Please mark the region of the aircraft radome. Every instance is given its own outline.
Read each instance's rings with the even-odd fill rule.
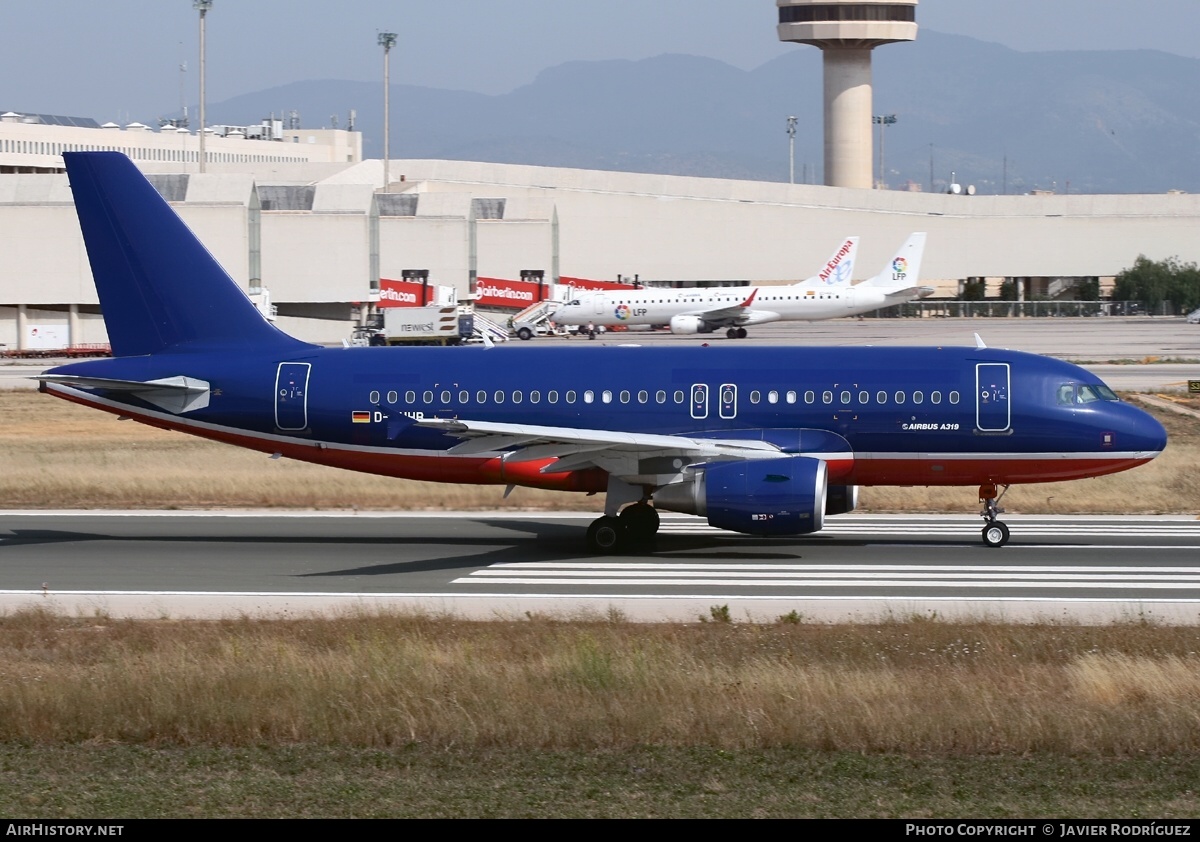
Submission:
[[[792,536],[819,531],[826,515],[854,510],[859,486],[978,486],[987,545],[1000,546],[1009,538],[997,504],[1008,485],[1095,477],[1142,465],[1164,450],[1166,433],[1154,418],[1120,399],[1092,373],[1053,358],[983,347],[615,347],[598,344],[453,348],[321,347],[292,338],[271,325],[128,159],[113,152],[65,153],[64,157],[114,357],[59,366],[40,376],[43,392],[138,421],[284,457],[399,478],[605,493],[605,512],[587,530],[587,543],[594,552],[616,552],[655,536],[659,509],[696,514],[715,527],[753,535]]]

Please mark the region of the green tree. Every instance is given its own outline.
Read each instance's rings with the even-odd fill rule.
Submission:
[[[968,279],[963,282],[962,292],[960,296],[960,300],[965,301],[980,301],[985,300],[986,294],[986,281],[981,278],[976,280]]]
[[[1132,267],[1124,270],[1116,276],[1112,298],[1116,301],[1129,300],[1139,301],[1151,311],[1157,311],[1164,301],[1172,304],[1178,312],[1185,312],[1200,305],[1200,271],[1195,263],[1181,263],[1176,256],[1162,261],[1153,261],[1140,254]]]

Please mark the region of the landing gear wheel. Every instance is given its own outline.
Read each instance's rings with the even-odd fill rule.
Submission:
[[[736,339],[745,339],[747,336],[747,332],[745,328],[738,328],[736,331]]]
[[[985,526],[982,531],[982,537],[985,544],[990,547],[1002,547],[1009,539],[1010,531],[1006,524],[999,521],[995,521]]]
[[[728,339],[734,339],[738,338],[738,329],[731,327],[726,330],[726,335]]]
[[[625,527],[617,517],[604,516],[592,522],[587,531],[587,544],[590,551],[600,554],[613,554],[618,553],[622,550],[625,543]]]
[[[655,508],[645,503],[638,503],[624,509],[617,518],[623,526],[628,537],[634,541],[650,541],[655,537],[660,523],[660,517]]]

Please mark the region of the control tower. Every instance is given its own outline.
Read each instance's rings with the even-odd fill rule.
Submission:
[[[881,44],[916,40],[915,8],[919,0],[776,0],[779,14],[778,33],[780,40],[815,45],[823,51],[824,98],[824,161],[825,183],[830,186],[871,188],[872,184],[872,116],[871,51]]]

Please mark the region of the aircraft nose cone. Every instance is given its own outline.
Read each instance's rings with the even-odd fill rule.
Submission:
[[[1167,442],[1167,432],[1161,423],[1147,412],[1136,407],[1127,405],[1118,405],[1123,411],[1116,433],[1118,438],[1114,445],[1122,451],[1131,451],[1157,454],[1165,449]]]

